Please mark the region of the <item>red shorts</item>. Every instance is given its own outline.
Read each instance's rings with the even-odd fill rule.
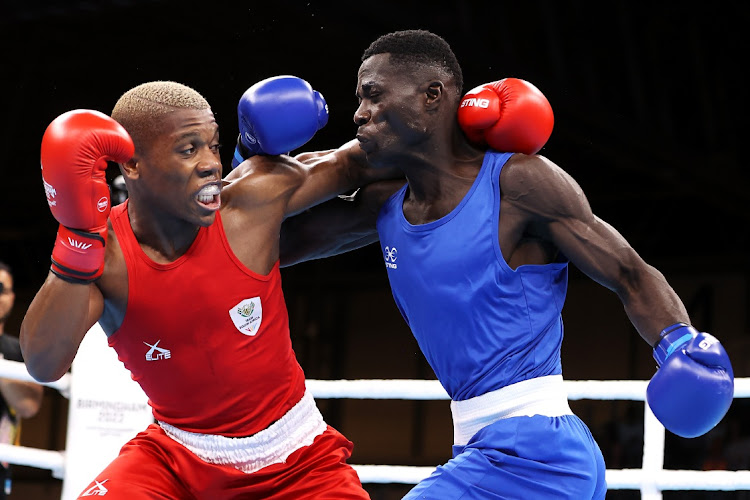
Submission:
[[[77,498],[96,497],[106,491],[106,500],[227,500],[231,499],[296,500],[306,499],[327,500],[369,500],[369,496],[362,487],[356,471],[345,462],[351,455],[353,444],[330,426],[309,445],[296,450],[282,463],[273,464],[248,474],[228,465],[211,464],[203,461],[182,445],[166,435],[159,425],[153,424],[127,443],[117,456]]]

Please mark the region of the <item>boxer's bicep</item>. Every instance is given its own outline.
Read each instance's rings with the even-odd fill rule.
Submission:
[[[616,293],[620,299],[630,320],[644,339],[652,344],[664,324],[669,324],[672,318],[686,318],[686,312],[679,298],[660,272],[645,262],[623,235],[612,226],[594,214],[581,188],[567,173],[545,160],[546,165],[539,164],[534,174],[525,179],[525,207],[536,222],[544,238],[548,240],[574,265],[590,278]]]
[[[589,277],[610,289],[618,289],[622,267],[629,259],[630,245],[613,227],[595,216],[582,189],[570,175],[552,162],[541,156],[525,156],[510,164],[501,177],[503,196],[529,215],[530,225],[544,239],[549,241],[568,259]]]

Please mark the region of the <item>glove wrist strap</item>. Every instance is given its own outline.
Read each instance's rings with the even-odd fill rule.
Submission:
[[[653,356],[656,361],[658,366],[661,366],[668,357],[689,341],[697,336],[699,332],[693,327],[684,323],[676,323],[665,328],[660,334],[660,339],[654,348]]]
[[[252,142],[250,147],[242,141],[242,133],[238,137],[231,164],[233,169],[237,167],[241,163],[247,159],[258,154],[261,154],[260,146],[254,137],[250,136],[254,142]]]
[[[107,230],[106,226],[90,232],[69,228],[60,224],[51,259],[51,271],[60,278],[72,283],[89,283],[100,277],[103,271]]]
[[[61,267],[53,259],[50,270],[53,274],[64,281],[74,284],[80,284],[87,285],[94,282],[96,279],[86,279],[76,278],[72,276],[64,274],[60,271]]]

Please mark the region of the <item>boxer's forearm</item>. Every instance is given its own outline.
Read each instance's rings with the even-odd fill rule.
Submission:
[[[99,318],[103,310],[103,297],[95,284],[77,284],[66,282],[51,273],[31,303],[23,321],[19,338],[22,351],[28,371],[39,382],[50,382],[58,379],[69,369],[84,335]]]
[[[335,198],[293,217],[286,219],[281,228],[280,243],[280,256],[282,268],[288,266],[306,261],[324,258],[351,251],[374,242],[378,240],[373,216],[362,209],[360,204]]]
[[[618,294],[623,304],[626,313],[631,322],[644,340],[653,347],[660,340],[659,333],[666,327],[677,322],[690,323],[690,318],[684,305],[676,293],[667,282],[662,273],[640,260],[640,265],[630,270],[630,278],[627,286],[623,286],[618,289]]]

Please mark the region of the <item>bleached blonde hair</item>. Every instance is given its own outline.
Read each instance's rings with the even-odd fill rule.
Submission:
[[[158,133],[160,119],[166,115],[180,109],[193,109],[198,110],[209,109],[210,105],[204,97],[195,90],[185,85],[171,81],[154,81],[139,85],[129,90],[122,95],[114,106],[111,117],[118,122],[127,130],[134,142],[137,153]]]

